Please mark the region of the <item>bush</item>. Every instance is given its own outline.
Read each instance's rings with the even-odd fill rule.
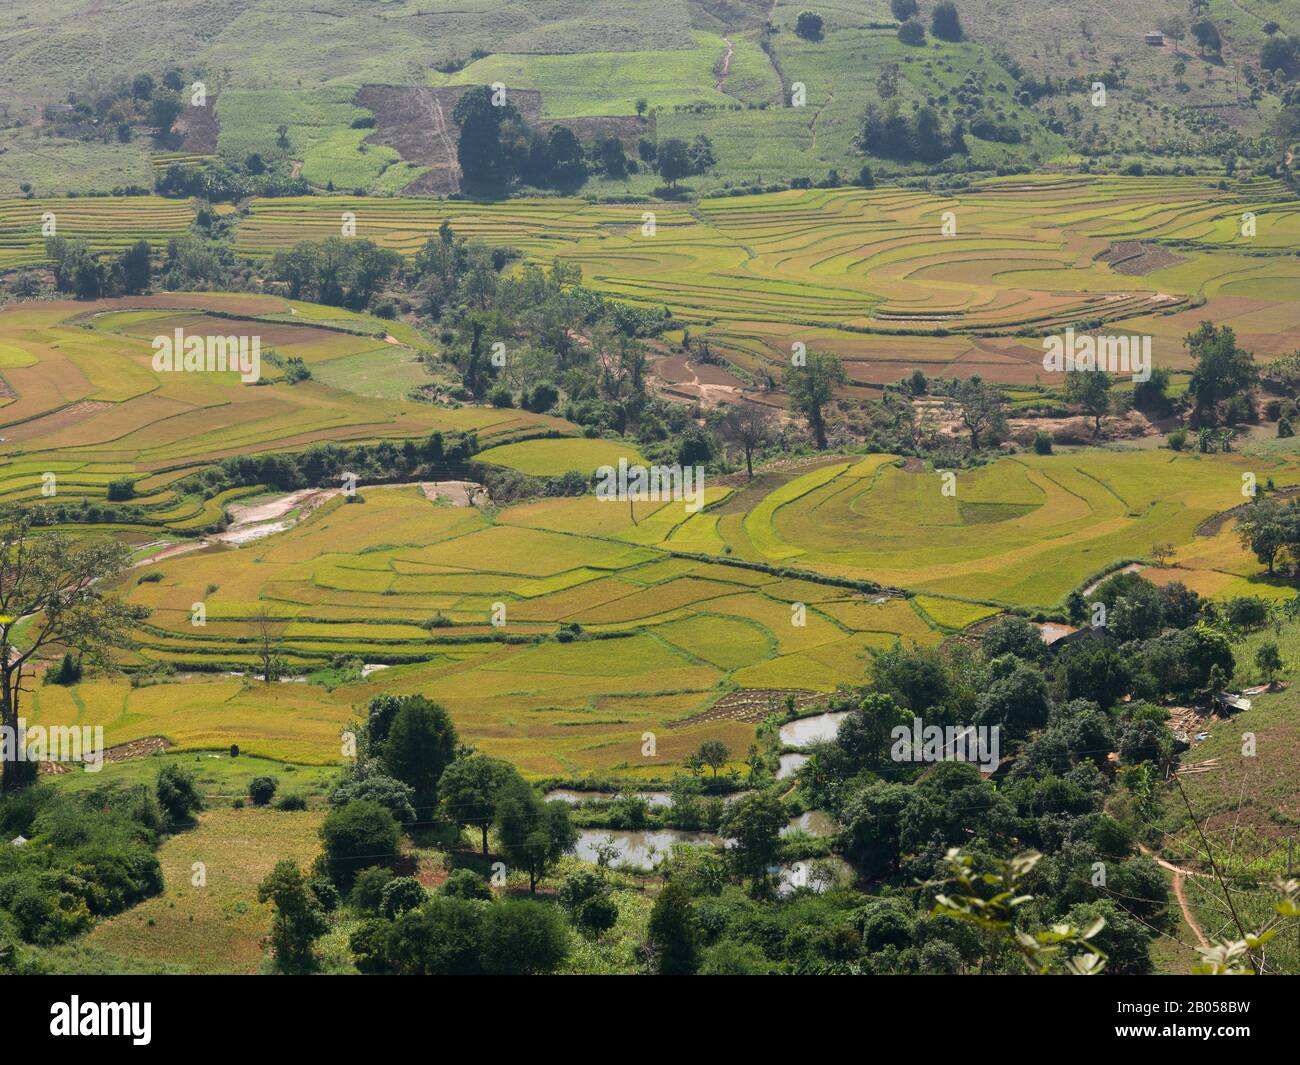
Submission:
[[[272,800],[278,787],[277,777],[264,775],[253,778],[248,785],[248,793],[251,800],[256,806],[265,806]]]
[[[358,909],[368,912],[378,912],[382,899],[384,888],[395,878],[390,869],[379,867],[370,867],[357,874],[349,899],[352,905]]]
[[[1166,442],[1170,449],[1176,451],[1182,451],[1186,445],[1187,435],[1185,429],[1177,429],[1166,435]]]
[[[191,819],[192,814],[204,808],[195,783],[195,774],[185,770],[175,763],[163,765],[156,782],[156,796],[163,811],[173,825],[184,823]]]
[[[355,878],[362,869],[373,866],[390,866],[398,853],[400,842],[400,830],[397,822],[389,811],[374,801],[362,800],[349,803],[331,812],[321,826],[320,833],[324,848],[324,867],[340,889],[350,889]]]
[[[570,935],[559,912],[550,905],[528,900],[498,903],[488,908],[483,918],[481,955],[483,969],[486,973],[502,975],[529,975],[552,972],[561,965],[568,955]]]
[[[382,890],[379,909],[383,916],[393,920],[400,915],[421,905],[426,897],[425,889],[416,878],[407,876],[391,879]]]
[[[302,811],[306,809],[307,805],[305,797],[299,793],[290,792],[284,795],[276,804],[276,808],[281,811],[290,812]]]
[[[452,872],[448,878],[441,886],[440,891],[442,895],[455,898],[478,900],[487,900],[493,897],[492,892],[485,878],[468,868],[461,868]]]

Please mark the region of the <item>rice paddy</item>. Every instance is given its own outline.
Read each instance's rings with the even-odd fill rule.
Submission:
[[[317,442],[358,443],[422,437],[435,430],[477,433],[483,446],[540,431],[564,430],[566,423],[521,411],[484,408],[438,409],[388,396],[350,392],[346,373],[334,378],[327,370],[335,363],[384,359],[407,374],[420,337],[414,330],[334,308],[317,307],[264,296],[178,293],[91,303],[50,302],[0,307],[0,432],[4,445],[0,466],[0,501],[105,502],[109,483],[126,477],[136,484],[132,504],[147,516],[140,531],[193,530],[218,521],[230,496],[204,500],[176,495],[173,482],[226,456],[271,451],[299,451]],[[275,380],[275,367],[263,362],[264,386],[244,382],[233,372],[174,373],[152,369],[152,337],[173,336],[177,329],[190,336],[256,336],[263,351],[301,359],[323,377],[291,385]]]
[[[184,750],[238,745],[247,753],[318,765],[338,760],[340,731],[373,694],[421,692],[447,705],[463,738],[535,775],[662,776],[708,737],[745,750],[753,723],[709,712],[728,692],[747,689],[828,691],[869,677],[873,655],[897,642],[930,646],[1004,608],[1049,611],[1100,572],[1170,542],[1177,550],[1170,565],[1146,569],[1157,582],[1180,580],[1204,594],[1290,595],[1281,582],[1269,583],[1229,531],[1197,536],[1204,519],[1239,502],[1243,471],[1282,485],[1300,483],[1300,469],[1288,460],[1095,450],[1055,456],[1011,456],[958,476],[956,496],[944,495],[938,471],[915,469],[889,456],[847,457],[796,475],[749,509],[727,508],[733,488],[709,487],[704,511],[691,514],[682,502],[625,504],[585,497],[548,499],[485,510],[430,501],[418,486],[370,487],[359,505],[334,499],[294,529],[233,549],[218,546],[148,565],[151,580],[123,582],[123,595],[152,611],[125,666],[169,663],[191,679],[136,688],[113,678],[35,689],[27,704],[33,723],[103,724],[109,744],[161,734]],[[309,682],[261,684],[256,612],[272,614],[274,651],[304,675],[345,657],[384,667],[331,690]],[[655,734],[654,754],[643,755],[644,733]]]
[[[562,259],[581,266],[586,285],[630,304],[668,308],[744,369],[779,375],[795,342],[842,356],[854,380],[865,385],[896,381],[917,366],[934,373],[977,373],[1001,383],[1031,384],[1043,374],[1041,334],[1074,327],[1151,336],[1155,364],[1183,370],[1190,364],[1181,339],[1204,317],[1233,326],[1244,345],[1264,357],[1290,352],[1288,331],[1300,325],[1300,267],[1291,252],[1300,236],[1300,210],[1280,184],[1264,178],[1237,182],[1224,191],[1206,177],[1110,177],[1080,175],[997,178],[945,196],[910,188],[809,190],[703,200],[694,208],[684,204],[608,205],[561,198],[488,204],[402,199],[311,197],[255,201],[236,238],[240,251],[258,257],[305,239],[336,235],[341,211],[357,214],[358,234],[411,256],[446,220],[463,236],[519,248],[536,261]],[[1126,241],[1162,251],[1133,261],[1110,253]],[[653,210],[653,236],[643,216]]]

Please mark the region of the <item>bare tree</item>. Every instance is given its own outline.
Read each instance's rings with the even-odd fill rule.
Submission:
[[[268,684],[284,672],[284,663],[278,653],[283,631],[283,623],[271,614],[266,607],[260,607],[253,615],[252,621],[257,644],[257,653],[262,663],[262,676],[264,683]]]
[[[130,551],[124,544],[110,539],[74,538],[62,532],[37,532],[39,510],[6,509],[0,513],[0,762],[4,766],[0,786],[7,793],[31,783],[30,763],[20,760],[21,736],[19,709],[23,680],[42,653],[57,646],[78,652],[84,660],[100,665],[111,664],[113,650],[131,646],[131,629],[150,612],[103,594],[96,585],[118,578],[129,566]]]
[[[724,438],[742,449],[745,456],[748,479],[753,479],[753,455],[770,442],[773,436],[775,419],[771,411],[765,407],[749,404],[731,407],[724,416],[721,427]]]

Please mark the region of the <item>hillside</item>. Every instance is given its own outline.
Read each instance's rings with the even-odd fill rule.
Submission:
[[[584,142],[619,135],[634,158],[638,139],[709,137],[717,161],[695,185],[705,191],[736,185],[853,179],[866,159],[881,173],[920,173],[929,164],[876,147],[865,158],[855,143],[867,106],[932,107],[943,130],[965,127],[965,151],[949,157],[947,170],[1073,165],[1088,157],[1107,167],[1160,159],[1171,165],[1217,166],[1226,154],[1253,156],[1276,111],[1278,86],[1258,71],[1265,17],[1223,0],[1210,7],[1222,47],[1204,55],[1185,29],[1191,19],[1175,0],[1157,0],[1136,16],[1099,2],[1065,8],[1048,0],[966,0],[959,6],[965,40],[903,44],[887,0],[823,4],[821,35],[803,38],[794,29],[803,4],[653,0],[653,17],[627,0],[498,4],[469,10],[404,0],[328,0],[305,14],[277,0],[185,1],[160,8],[144,0],[103,5],[15,0],[0,18],[0,187],[28,182],[45,194],[147,184],[153,171],[177,160],[176,149],[240,164],[251,153],[284,163],[314,188],[363,189],[379,193],[456,191],[452,105],[462,87],[502,83],[543,133],[554,123],[569,124]],[[160,82],[169,69],[207,88],[202,134],[186,119],[156,138],[146,122],[114,135],[105,120],[74,126],[45,110],[76,95],[86,103],[140,73]],[[658,182],[644,167],[633,174],[592,176],[590,190],[605,195],[648,194]],[[1297,12],[1290,1],[1271,4],[1268,18],[1295,32]],[[1142,35],[1159,23],[1182,35],[1153,48]],[[1090,88],[1100,77],[1110,86],[1104,106],[1094,106]],[[926,0],[918,18],[928,26],[933,3]]]

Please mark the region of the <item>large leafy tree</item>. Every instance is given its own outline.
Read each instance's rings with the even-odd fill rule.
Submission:
[[[768,882],[768,868],[774,863],[779,853],[780,833],[788,820],[779,799],[773,796],[759,793],[738,800],[729,807],[721,825],[721,831],[725,837],[736,841],[729,853],[737,871],[750,877],[756,891]]]
[[[39,532],[39,510],[9,510],[0,513],[0,726],[11,742],[0,742],[3,770],[0,787],[10,792],[32,782],[34,765],[18,760],[20,704],[23,682],[37,660],[55,646],[74,651],[91,664],[109,665],[114,652],[131,644],[131,628],[149,612],[105,594],[103,588],[127,569],[131,553],[124,544],[108,539],[79,539],[60,532]]]
[[[460,826],[478,828],[481,833],[483,855],[488,856],[488,831],[494,818],[497,797],[502,788],[516,777],[517,773],[509,763],[477,753],[453,761],[443,773],[438,786],[441,807],[445,815]]]
[[[789,396],[790,407],[807,421],[819,450],[827,447],[825,419],[825,409],[833,399],[835,389],[848,383],[848,375],[838,357],[828,353],[808,353],[804,366],[792,366],[784,375],[783,382]]]
[[[1099,434],[1101,429],[1101,419],[1110,412],[1112,404],[1111,394],[1112,378],[1107,372],[1096,370],[1076,370],[1066,373],[1063,389],[1063,395],[1066,402],[1082,409],[1084,413],[1094,418],[1094,435]]]
[[[1245,391],[1255,383],[1256,373],[1252,354],[1237,345],[1234,330],[1228,326],[1217,327],[1209,320],[1201,322],[1196,330],[1185,338],[1184,343],[1196,364],[1189,385],[1189,391],[1195,399],[1195,412],[1198,418],[1212,415],[1217,404],[1228,397]]]
[[[528,873],[531,893],[535,894],[537,884],[562,856],[572,851],[577,841],[577,833],[570,821],[568,807],[562,802],[547,802],[528,784],[519,777],[505,784],[498,796],[496,811],[496,829],[511,865],[522,868]]]
[[[956,384],[947,406],[956,412],[966,430],[970,433],[972,450],[978,450],[982,441],[986,441],[1006,429],[1006,418],[1002,403],[1003,399],[1000,389],[984,383],[979,376],[975,375]]]
[[[390,775],[414,789],[418,820],[427,820],[431,806],[436,805],[438,784],[445,769],[454,760],[457,744],[455,729],[445,709],[420,695],[413,695],[404,699],[392,722],[384,747],[384,764]]]

